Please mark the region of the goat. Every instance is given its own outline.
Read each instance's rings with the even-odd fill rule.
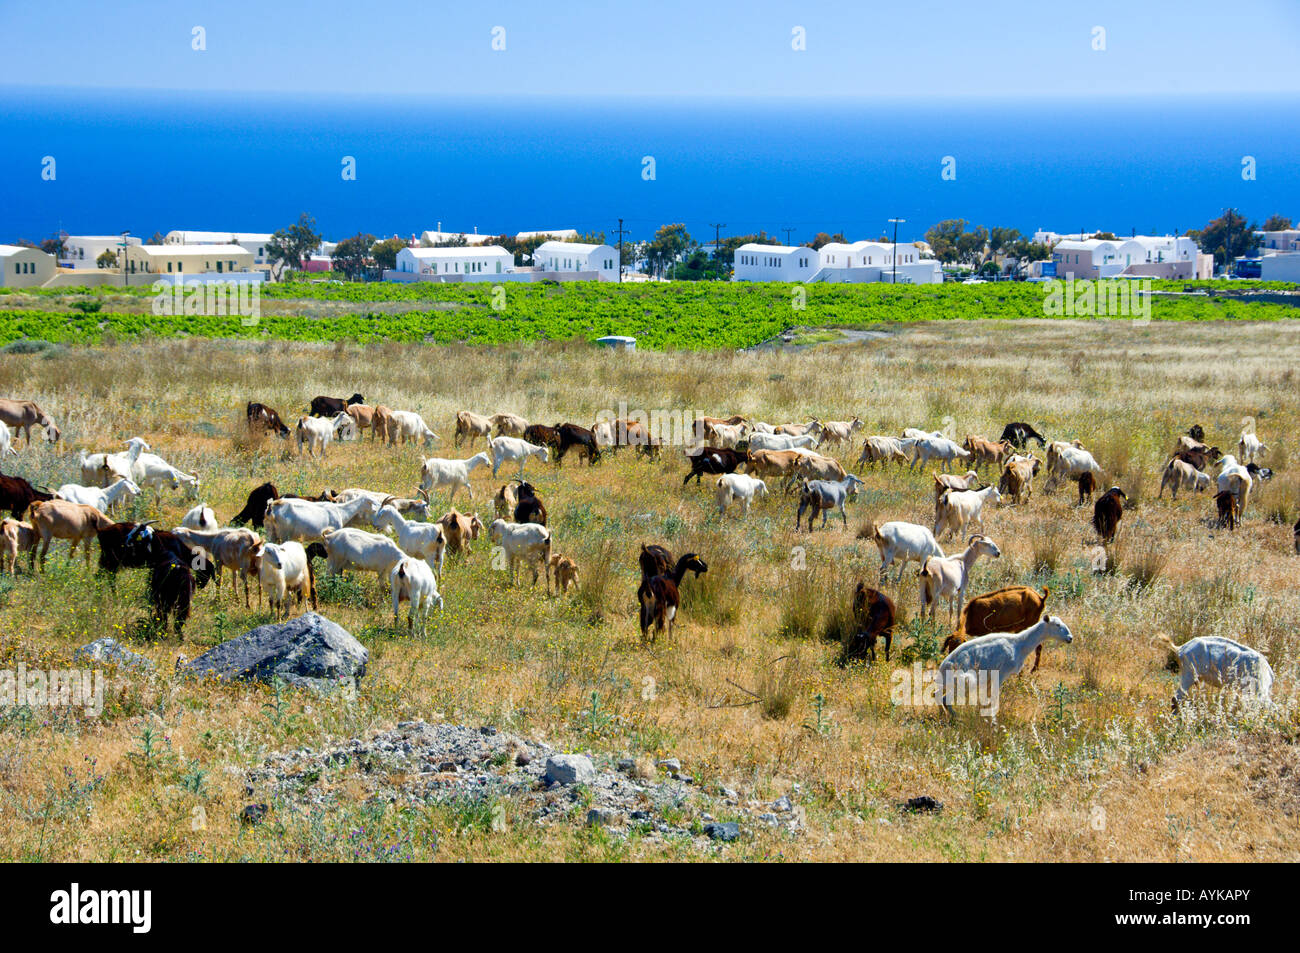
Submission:
[[[1261,441],[1254,432],[1243,431],[1239,438],[1238,449],[1242,459],[1247,463],[1254,462],[1257,457],[1268,451],[1268,446]]]
[[[31,524],[10,518],[4,518],[0,525],[0,575],[4,570],[5,557],[9,558],[11,575],[17,576],[18,556],[20,552],[31,553],[38,537]]]
[[[1043,492],[1049,492],[1060,482],[1067,479],[1074,479],[1086,472],[1098,477],[1103,472],[1091,454],[1080,445],[1061,441],[1054,441],[1047,445],[1047,461],[1048,475]]]
[[[376,404],[371,417],[371,443],[378,439],[381,443],[388,444],[393,430],[392,409],[382,404]]]
[[[951,715],[957,681],[964,684],[966,698],[974,698],[977,678],[987,673],[994,677],[992,707],[995,714],[999,706],[1000,687],[1008,678],[1021,672],[1029,655],[1050,639],[1070,644],[1074,638],[1068,627],[1059,617],[1050,616],[1016,633],[993,633],[973,638],[961,644],[944,658],[938,669],[938,683],[944,708]]]
[[[558,596],[562,591],[566,593],[570,585],[577,585],[579,573],[576,563],[569,557],[553,552],[548,563],[548,574],[553,574],[555,578],[555,591]]]
[[[420,414],[410,411],[393,410],[389,415],[387,423],[387,431],[388,443],[396,446],[399,436],[403,445],[410,441],[422,440],[425,449],[431,449],[435,441],[441,439],[425,422]]]
[[[1232,492],[1236,500],[1239,519],[1244,517],[1248,500],[1253,484],[1253,479],[1247,470],[1239,464],[1235,457],[1231,455],[1226,455],[1217,462],[1221,468],[1217,480],[1217,489],[1221,492],[1226,490]]]
[[[20,429],[26,437],[28,448],[31,444],[31,427],[36,426],[44,428],[48,440],[53,443],[59,439],[60,433],[52,418],[34,402],[29,400],[0,399],[0,422],[13,429],[15,433]]]
[[[323,460],[326,455],[326,448],[335,438],[335,426],[333,420],[322,417],[303,416],[299,418],[296,428],[296,441],[297,451],[300,457],[305,447],[309,455],[314,458],[318,449]]]
[[[819,513],[822,517],[822,525],[825,529],[828,512],[832,509],[838,509],[847,530],[846,501],[856,497],[857,489],[863,482],[855,476],[849,473],[843,480],[834,482],[823,480],[802,480],[801,485],[800,500],[796,515],[796,532],[805,509],[809,510],[808,529],[811,533],[813,521]]]
[[[298,605],[302,605],[305,597],[309,598],[313,611],[318,609],[317,597],[311,560],[302,545],[295,541],[289,541],[281,544],[265,543],[256,552],[260,588],[264,593],[277,621],[281,616],[281,609],[285,617],[289,615],[288,594],[296,593]]]
[[[749,475],[757,477],[786,476],[784,492],[789,492],[794,480],[798,466],[805,458],[804,453],[793,450],[760,450],[749,452],[744,459],[745,469]]]
[[[492,415],[488,418],[496,428],[497,436],[506,436],[520,438],[524,438],[530,423],[526,419],[516,414],[505,412],[500,412]]]
[[[162,488],[167,487],[174,491],[184,486],[187,498],[196,500],[200,486],[200,478],[195,474],[187,473],[175,467],[155,454],[144,451],[138,455],[131,467],[130,477],[141,487],[153,488],[160,503]]]
[[[239,579],[243,578],[245,586],[245,606],[250,609],[250,577],[257,574],[253,561],[254,555],[262,544],[262,540],[254,531],[243,528],[229,528],[207,531],[178,526],[172,531],[176,537],[186,544],[207,554],[214,566],[218,595],[220,591],[222,568],[230,569],[234,575],[232,586],[233,594],[237,600]]]
[[[944,557],[928,557],[922,563],[919,581],[920,605],[920,617],[924,619],[925,609],[929,605],[931,622],[935,621],[936,607],[940,598],[947,597],[949,602],[949,622],[953,619],[954,611],[959,614],[962,610],[973,566],[980,556],[1000,558],[1000,550],[993,541],[979,534],[969,537],[967,548],[962,553]]]
[[[321,502],[286,497],[269,501],[266,505],[264,520],[267,538],[271,542],[278,543],[290,540],[309,540],[322,537],[325,529],[342,529],[355,519],[372,520],[378,509],[374,500],[368,497],[359,497],[344,503]]]
[[[548,596],[550,592],[549,562],[552,554],[552,538],[549,528],[533,523],[508,523],[501,519],[495,519],[488,528],[490,540],[501,547],[507,563],[507,568],[512,574],[512,582],[517,581],[518,565],[521,561],[531,566],[533,571],[532,586],[536,584],[539,574],[539,565],[545,573]]]
[[[510,482],[501,486],[493,498],[495,515],[500,518],[513,518],[513,514],[518,504],[518,499],[514,487]]]
[[[559,435],[555,428],[538,424],[531,424],[526,429],[522,438],[533,444],[546,446],[553,451],[558,451],[560,443]]]
[[[209,507],[201,503],[188,511],[182,518],[180,526],[193,529],[211,531],[219,528],[214,511]]]
[[[817,446],[818,442],[817,436],[813,434],[806,434],[794,435],[779,433],[770,434],[754,433],[749,436],[748,451],[750,453],[761,450],[789,450],[799,448],[811,448]]]
[[[1117,534],[1127,497],[1123,490],[1117,486],[1112,486],[1108,491],[1098,498],[1094,507],[1092,524],[1103,544],[1111,542]]]
[[[908,463],[908,456],[903,441],[896,437],[879,435],[874,435],[865,438],[861,454],[857,462],[860,465],[879,463],[883,464],[889,461],[893,461],[901,465]]]
[[[352,419],[357,437],[359,438],[362,431],[369,430],[371,434],[371,442],[375,440],[379,433],[375,426],[375,416],[377,407],[360,403],[346,405],[343,411]]]
[[[437,522],[442,527],[447,543],[447,549],[453,553],[468,552],[470,540],[477,539],[483,528],[477,514],[469,515],[460,513],[453,508],[441,516]]]
[[[8,426],[0,421],[0,458],[10,455],[17,455],[17,450],[12,446],[13,442],[13,435]]]
[[[473,493],[469,475],[479,466],[490,465],[490,458],[487,452],[480,452],[464,460],[431,457],[424,460],[421,469],[420,495],[428,501],[432,491],[440,487],[450,487],[449,502],[453,501],[456,491],[464,486],[472,501]]]
[[[871,539],[877,545],[882,561],[880,576],[883,580],[889,567],[897,559],[900,567],[897,582],[901,583],[902,575],[908,561],[915,561],[923,565],[926,558],[934,556],[941,557],[945,555],[931,531],[926,527],[902,521],[891,521],[878,526],[872,522],[859,533],[859,538]]]
[[[854,440],[854,432],[865,429],[865,425],[858,416],[854,415],[850,421],[828,421],[821,424],[821,443],[847,443],[849,451],[852,451]]]
[[[673,627],[680,604],[680,586],[687,571],[693,571],[697,577],[708,570],[707,564],[694,553],[688,553],[678,559],[673,569],[668,573],[657,575],[645,581],[643,586],[644,594],[640,596],[641,609],[642,639],[644,643],[648,634],[650,643],[654,643],[657,633],[663,631],[666,624],[668,639],[672,638]],[[650,623],[654,626],[654,634],[650,634]]]
[[[847,476],[847,472],[837,459],[809,452],[806,455],[797,451],[791,451],[798,454],[798,459],[794,466],[794,475],[811,480],[820,480],[833,482],[843,481]]]
[[[555,429],[557,433],[559,442],[559,448],[556,454],[555,461],[558,467],[569,449],[576,448],[580,455],[586,457],[589,466],[600,461],[600,452],[595,441],[594,434],[588,429],[572,423],[556,424]]]
[[[345,567],[376,572],[381,588],[387,583],[390,571],[401,560],[407,558],[407,554],[390,537],[354,528],[326,528],[320,536],[327,555],[327,570],[330,575],[338,575]]]
[[[691,467],[690,471],[683,479],[683,486],[687,485],[691,478],[695,478],[699,486],[703,474],[718,475],[733,473],[740,464],[747,461],[747,455],[735,449],[721,448],[704,448],[693,451],[687,451],[687,457]]]
[[[838,664],[842,666],[853,660],[876,660],[875,647],[879,638],[884,638],[886,663],[890,658],[893,631],[897,616],[893,601],[885,594],[859,581],[854,592],[852,605],[854,624],[853,631],[844,642]]]
[[[1256,463],[1252,462],[1246,465],[1247,472],[1253,479],[1262,482],[1272,479],[1273,474],[1272,468],[1260,467]]]
[[[730,425],[719,423],[705,423],[707,445],[717,448],[729,448],[734,449],[746,434],[745,424]]]
[[[1197,681],[1220,687],[1238,687],[1265,704],[1269,703],[1274,676],[1272,669],[1264,655],[1258,651],[1222,636],[1204,636],[1193,638],[1179,647],[1167,635],[1160,633],[1155,638],[1177,657],[1180,671],[1180,684],[1172,699],[1173,710],[1177,711],[1179,704]]]
[[[1010,460],[1004,467],[999,484],[999,494],[1017,504],[1028,503],[1032,495],[1032,479],[1039,471],[1042,462],[1036,458]]]
[[[469,438],[471,450],[479,437],[488,438],[491,434],[493,423],[490,418],[479,415],[466,411],[457,412],[454,439],[454,445],[459,448],[463,440]]]
[[[646,608],[649,591],[648,584],[650,579],[668,573],[676,561],[666,548],[660,545],[642,543],[638,561],[641,577],[637,592],[637,597],[640,615],[640,625],[643,639],[649,622]]]
[[[1029,424],[1024,422],[1013,422],[1006,425],[999,440],[1008,442],[1018,449],[1024,449],[1028,442],[1036,439],[1040,448],[1045,447],[1045,438]]]
[[[36,488],[24,478],[0,474],[0,511],[8,509],[14,519],[22,519],[33,503],[49,501],[53,498],[53,494]]]
[[[55,499],[50,501],[34,503],[30,510],[30,524],[40,540],[40,559],[42,572],[45,568],[46,558],[51,541],[55,538],[70,539],[69,560],[73,557],[78,543],[82,543],[87,567],[90,559],[90,540],[101,530],[114,524],[103,512],[91,505]],[[37,553],[34,545],[30,551],[29,568],[33,570]]]
[[[739,502],[742,515],[747,515],[754,496],[763,497],[767,496],[767,486],[763,480],[748,475],[731,473],[719,477],[716,483],[716,497],[719,509],[719,516],[724,515],[730,502]]]
[[[61,485],[54,494],[54,498],[90,505],[104,513],[110,513],[113,507],[124,497],[136,498],[141,491],[139,486],[127,478],[121,478],[107,488],[92,487],[69,483]]]
[[[1079,474],[1076,478],[1078,489],[1078,500],[1076,505],[1083,506],[1092,501],[1092,497],[1096,489],[1096,479],[1094,473],[1085,471]]]
[[[312,398],[308,412],[310,416],[334,418],[340,413],[345,412],[347,406],[355,404],[364,404],[364,399],[360,393],[355,393],[347,399],[324,396],[317,396]]]
[[[782,424],[773,428],[773,434],[778,435],[783,435],[796,437],[809,436],[816,438],[821,433],[822,425],[816,417],[810,417],[809,422],[804,424]]]
[[[957,475],[933,472],[935,501],[936,507],[946,490],[973,490],[978,488],[979,480],[976,470],[970,470],[964,475]]]
[[[128,450],[116,453],[101,453],[87,454],[81,450],[79,459],[83,485],[105,486],[114,479],[133,478],[135,464],[142,453],[152,449],[143,438],[136,436],[127,441]]]
[[[512,515],[515,523],[536,523],[543,526],[547,525],[548,514],[533,485],[523,481],[519,481],[517,496],[517,502]]]
[[[1225,528],[1229,530],[1234,530],[1239,526],[1240,518],[1239,508],[1236,496],[1229,490],[1224,490],[1217,493],[1214,498],[1217,512],[1217,525],[1221,528]],[[1297,535],[1297,552],[1300,552],[1300,535]]]
[[[1012,445],[1007,441],[995,442],[989,441],[974,435],[967,435],[962,447],[971,454],[974,460],[975,469],[979,470],[982,465],[987,464],[996,466],[1001,464],[1012,452]]]
[[[400,603],[404,600],[409,602],[408,621],[408,630],[414,631],[416,617],[419,617],[422,631],[428,614],[435,605],[441,610],[444,604],[431,568],[422,560],[407,557],[398,562],[389,573],[395,627],[399,624]]]
[[[408,518],[413,517],[422,520],[428,519],[429,505],[427,500],[420,498],[398,498],[386,493],[359,488],[349,488],[333,495],[329,501],[341,503],[350,501],[359,497],[365,497],[374,501],[377,509],[385,505],[391,505],[403,516]],[[347,525],[356,526],[369,521],[373,526],[373,519],[366,519],[356,516]]]
[[[1186,462],[1198,470],[1205,470],[1209,464],[1222,458],[1222,454],[1216,446],[1207,450],[1191,449],[1184,447],[1176,450],[1173,455],[1173,459]]]
[[[291,433],[275,410],[267,405],[256,402],[248,402],[246,409],[246,423],[250,433],[269,432],[282,439],[287,439]]]
[[[938,539],[945,528],[950,535],[967,535],[971,524],[978,523],[982,532],[983,528],[982,511],[987,502],[1000,503],[1001,495],[997,487],[990,485],[981,490],[946,490],[936,505],[936,513],[933,534]]]
[[[398,545],[407,555],[424,559],[436,574],[441,578],[446,546],[446,538],[441,525],[437,523],[414,522],[405,520],[393,505],[384,505],[373,520],[377,529],[392,529]]]
[[[1162,471],[1160,489],[1157,497],[1162,498],[1165,488],[1170,488],[1172,497],[1175,501],[1180,488],[1190,492],[1197,492],[1209,489],[1212,480],[1209,475],[1198,470],[1184,460],[1171,459]]]
[[[923,437],[909,438],[912,455],[909,470],[913,470],[918,462],[925,466],[934,458],[949,464],[958,459],[965,461],[972,459],[973,454],[953,441],[941,436],[928,435]]]
[[[1200,424],[1195,424],[1185,433],[1194,440],[1200,442],[1204,442],[1205,433],[1203,428]]]
[[[945,655],[970,638],[997,632],[1017,632],[1029,627],[1041,618],[1050,589],[1045,587],[1040,592],[1026,586],[1012,586],[974,597],[960,613],[957,628],[943,643],[942,650]],[[1037,670],[1041,657],[1041,644],[1037,650],[1033,671]]]
[[[530,443],[521,438],[507,437],[487,438],[493,463],[493,478],[497,476],[502,465],[508,462],[512,463],[517,462],[519,466],[518,478],[522,479],[525,465],[530,457],[537,456],[543,464],[549,461],[549,451],[547,447]]]

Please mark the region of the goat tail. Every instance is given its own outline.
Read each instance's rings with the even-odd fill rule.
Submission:
[[[1042,598],[1045,603],[1051,591],[1050,587],[1044,586],[1042,590]]]
[[[1153,638],[1153,642],[1166,648],[1175,655],[1179,655],[1179,647],[1166,633],[1162,632],[1156,634]]]

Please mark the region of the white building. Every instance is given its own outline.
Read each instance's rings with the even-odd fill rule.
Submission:
[[[577,229],[558,229],[535,231],[522,231],[517,233],[515,237],[519,242],[539,237],[543,237],[560,241],[576,241],[579,236]]]
[[[1072,275],[1080,280],[1132,276],[1172,279],[1188,279],[1212,276],[1212,258],[1202,254],[1195,241],[1186,237],[1167,235],[1163,236],[1136,236],[1126,239],[1063,239],[1052,249],[1058,277]]]
[[[53,256],[37,248],[26,246],[0,245],[0,286],[9,287],[40,287],[54,277],[57,271],[57,262]]]
[[[65,239],[63,254],[60,260],[79,269],[95,268],[97,260],[104,251],[113,251],[116,255],[124,239],[119,234],[111,236],[69,236]],[[140,237],[128,236],[124,240],[128,246],[138,246],[144,244]]]
[[[172,230],[164,236],[164,245],[239,245],[251,253],[255,264],[267,264],[267,246],[273,235],[269,233],[251,233]]]
[[[595,245],[582,243],[550,240],[539,245],[533,255],[534,266],[546,272],[595,272],[598,280],[617,281],[619,272],[619,252],[608,244]]]
[[[434,230],[421,232],[419,243],[422,247],[431,247],[444,244],[448,242],[458,242],[463,240],[466,245],[481,245],[491,240],[494,236],[479,234],[476,229],[473,233],[446,232],[441,230],[439,222],[439,228]]]
[[[127,249],[128,275],[152,275],[183,274],[190,278],[208,274],[219,274],[237,277],[250,272],[254,265],[254,253],[242,245],[226,243],[173,244],[133,246]]]
[[[1260,279],[1266,281],[1277,281],[1300,282],[1300,251],[1290,251],[1264,255],[1260,261],[1261,270]]]
[[[1274,253],[1300,251],[1300,229],[1287,229],[1278,231],[1257,231],[1253,233],[1261,239],[1259,252],[1262,256]]]
[[[496,245],[429,247],[409,247],[401,249],[396,256],[396,272],[440,279],[450,278],[459,281],[487,280],[491,276],[514,272],[514,259],[511,253]]]
[[[785,246],[756,243],[748,243],[737,248],[735,252],[733,281],[771,281],[800,282],[807,281],[820,270],[821,264],[818,251],[806,246]]]

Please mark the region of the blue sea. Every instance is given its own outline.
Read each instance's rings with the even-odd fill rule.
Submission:
[[[336,238],[359,232],[406,235],[437,227],[487,233],[569,227],[613,235],[620,216],[634,238],[648,237],[663,223],[683,222],[696,239],[711,240],[716,222],[725,235],[757,232],[803,242],[820,230],[871,239],[889,230],[889,217],[905,218],[899,238],[918,238],[936,221],[951,218],[1021,229],[1163,232],[1199,227],[1231,205],[1257,221],[1275,212],[1300,218],[1300,104],[1293,99],[1090,102],[1041,99],[860,101],[578,100],[289,96],[2,87],[0,241],[37,240],[56,233],[150,235],[175,229],[274,231],[308,211],[326,236]],[[344,156],[355,160],[355,180],[343,178]],[[54,180],[41,178],[46,156],[54,157]],[[1243,157],[1254,159],[1254,179],[1243,178]],[[945,156],[956,177],[942,177]]]

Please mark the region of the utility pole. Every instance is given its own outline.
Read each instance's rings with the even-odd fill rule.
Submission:
[[[720,228],[726,227],[726,223],[709,223],[711,227],[715,227],[714,259],[720,263]]]
[[[794,229],[788,227],[780,229],[786,234],[786,243],[788,248],[790,241],[790,236]]]
[[[896,284],[897,272],[897,237],[898,225],[907,221],[901,218],[891,218],[888,221],[894,224],[892,265],[893,271],[891,283]]]
[[[621,283],[623,279],[623,236],[626,232],[623,226],[624,219],[619,217],[617,233],[619,237],[618,242],[619,255],[618,280]]]
[[[121,233],[122,242],[120,242],[123,270],[124,288],[128,286],[129,280],[127,269],[128,267],[127,257],[128,243],[127,239],[130,234],[129,230]]]

